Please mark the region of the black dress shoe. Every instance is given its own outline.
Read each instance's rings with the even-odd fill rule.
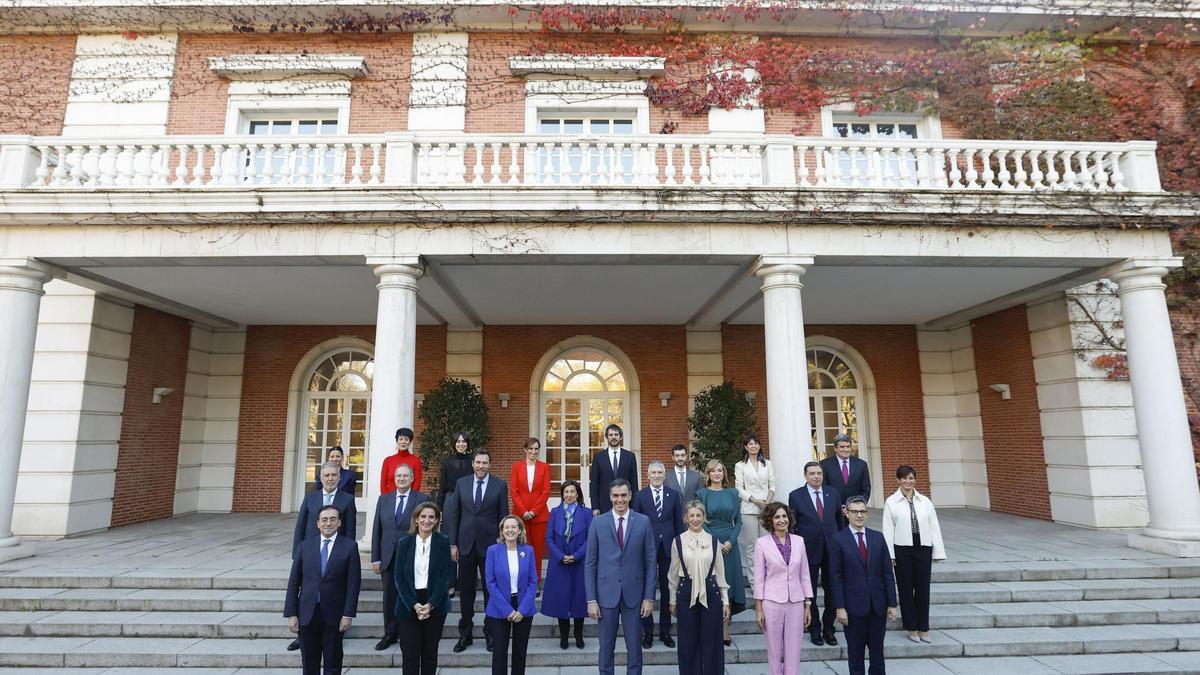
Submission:
[[[300,647],[300,642],[298,638],[292,641],[287,647],[287,651],[297,651]]]
[[[729,639],[724,639],[723,642],[724,646],[727,647],[731,646],[733,640]]]
[[[831,633],[824,636],[823,637],[824,642],[830,646],[838,646],[838,640],[834,634]]]
[[[815,634],[815,633],[810,636],[812,644],[816,646],[821,646],[825,644],[820,634]]]
[[[486,649],[489,653],[493,652],[494,648],[493,640],[490,635],[486,637]]]
[[[460,638],[456,643],[453,648],[453,653],[460,653],[464,651],[471,645],[472,641],[470,638]]]
[[[668,634],[664,634],[659,637],[664,645],[669,648],[675,648],[676,644],[672,637]]]
[[[373,647],[377,651],[382,651],[397,643],[397,637],[386,635]]]
[[[641,642],[643,649],[651,649],[653,646],[653,634],[645,634]]]

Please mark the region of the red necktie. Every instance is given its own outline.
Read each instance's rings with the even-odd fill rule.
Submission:
[[[842,469],[843,485],[848,484],[848,478],[849,474],[848,465],[848,460],[842,460]]]
[[[823,500],[820,493],[815,493],[815,500],[817,514],[820,521],[823,521]]]
[[[619,517],[618,521],[617,536],[617,542],[619,547],[623,550],[624,543],[623,517]]]
[[[858,544],[861,558],[864,564],[866,564],[868,560],[868,556],[867,549],[865,545],[864,537],[864,533],[860,531],[856,533],[858,538]]]

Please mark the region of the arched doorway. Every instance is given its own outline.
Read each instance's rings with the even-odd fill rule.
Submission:
[[[535,374],[537,406],[533,409],[532,434],[542,439],[545,459],[551,465],[552,497],[556,497],[562,481],[577,480],[586,487],[589,479],[588,470],[592,455],[605,447],[604,430],[609,424],[618,424],[624,431],[624,447],[638,452],[637,404],[638,398],[636,378],[628,361],[615,347],[594,342],[574,344],[562,343],[544,357]]]
[[[328,449],[336,444],[346,451],[346,466],[357,473],[356,507],[364,509],[364,475],[367,464],[367,445],[370,423],[372,381],[374,366],[372,356],[364,350],[355,348],[340,348],[318,357],[307,371],[300,412],[301,426],[299,448],[302,454],[299,495],[311,488]]]
[[[812,454],[815,461],[831,456],[834,438],[839,434],[848,434],[855,455],[867,462],[872,480],[872,506],[881,503],[882,488],[877,428],[874,422],[877,416],[875,404],[873,378],[861,356],[851,347],[842,341],[818,336],[807,340],[806,356],[808,372],[810,423],[812,434]]]

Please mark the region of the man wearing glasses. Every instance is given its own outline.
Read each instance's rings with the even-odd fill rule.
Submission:
[[[831,584],[837,621],[845,626],[850,675],[883,675],[885,671],[883,648],[886,623],[895,619],[898,603],[891,559],[882,532],[865,528],[868,512],[865,497],[856,495],[848,498],[843,509],[849,526],[831,538],[828,551],[830,560]],[[864,671],[864,654],[870,648],[870,669]]]

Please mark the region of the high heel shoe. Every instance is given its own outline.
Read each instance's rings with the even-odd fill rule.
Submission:
[[[723,642],[724,646],[727,647],[731,646],[733,640],[729,639],[724,639]]]

